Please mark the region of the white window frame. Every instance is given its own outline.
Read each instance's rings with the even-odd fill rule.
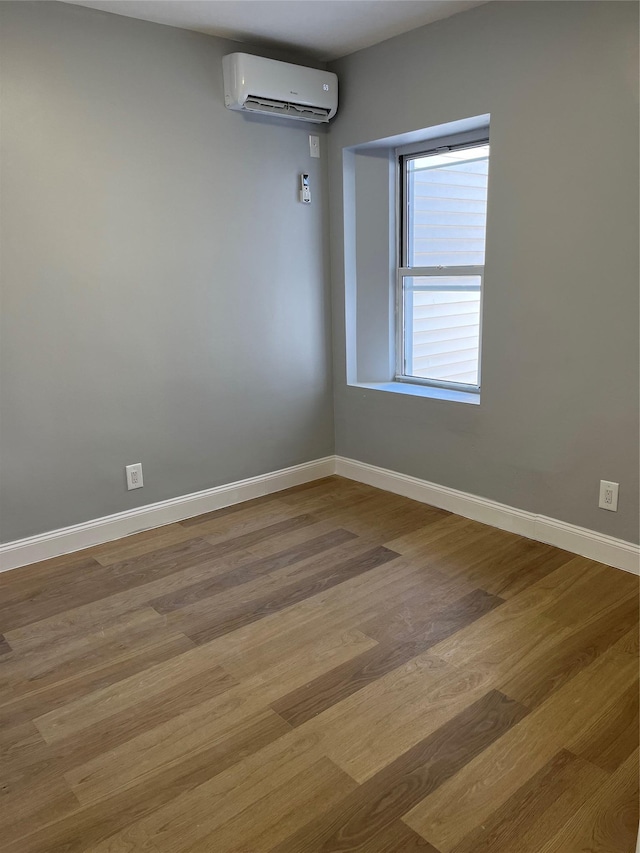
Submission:
[[[410,204],[406,163],[412,160],[450,150],[461,150],[489,144],[489,127],[402,147],[395,150],[397,174],[396,187],[396,244],[398,248],[398,261],[395,290],[396,340],[396,362],[395,381],[404,383],[480,394],[481,386],[482,351],[483,331],[482,327],[484,283],[484,265],[414,267],[408,266],[409,250],[408,210]],[[405,373],[405,346],[406,338],[404,278],[427,277],[472,276],[480,278],[479,334],[478,355],[478,385],[416,377]]]

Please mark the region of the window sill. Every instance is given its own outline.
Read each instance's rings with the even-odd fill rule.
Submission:
[[[397,394],[476,405],[480,405],[480,394],[436,387],[392,381],[379,383],[350,383],[350,387],[388,392]]]

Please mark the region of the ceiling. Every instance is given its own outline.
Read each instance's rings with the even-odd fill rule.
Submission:
[[[372,45],[399,34],[479,5],[488,0],[65,0],[71,3],[126,16],[256,44],[305,52],[319,60],[328,61]]]

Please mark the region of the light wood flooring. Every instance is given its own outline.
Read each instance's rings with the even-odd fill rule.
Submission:
[[[638,578],[581,557],[347,480],[330,478],[0,576],[0,850],[12,853],[147,851],[151,853],[297,853],[362,851],[372,853],[633,853],[638,819]]]

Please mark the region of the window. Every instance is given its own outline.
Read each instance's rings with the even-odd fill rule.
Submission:
[[[397,355],[396,380],[475,392],[480,391],[480,361],[483,276],[484,272],[489,147],[486,130],[481,138],[456,144],[431,143],[427,150],[399,154],[400,186],[400,261],[397,283]]]

